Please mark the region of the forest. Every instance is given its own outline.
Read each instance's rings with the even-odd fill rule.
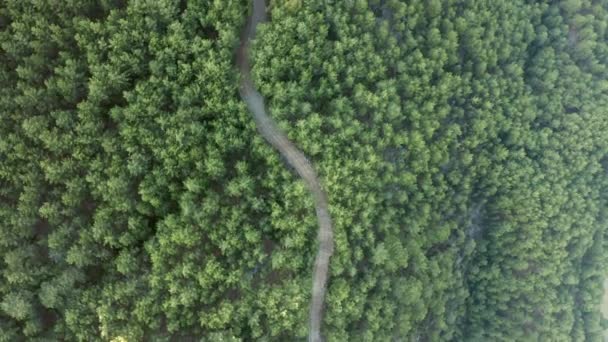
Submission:
[[[608,322],[600,313],[604,279],[608,273],[608,0],[270,0],[266,9],[269,21],[259,25],[251,47],[252,79],[277,125],[309,159],[323,183],[333,224],[334,249],[330,261],[322,329],[325,341],[601,341]],[[313,266],[318,248],[315,203],[301,178],[263,138],[239,93],[240,74],[235,54],[251,7],[250,0],[0,0],[0,341],[306,341]]]

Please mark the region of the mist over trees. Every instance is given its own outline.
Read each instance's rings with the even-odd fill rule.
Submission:
[[[608,133],[608,5],[607,1],[377,0],[272,0],[269,6],[269,22],[260,26],[252,51],[253,77],[273,118],[314,164],[324,182],[334,226],[335,250],[331,263],[323,331],[328,341],[442,340],[469,341],[600,341],[605,322],[598,311],[607,263]],[[7,0],[0,2],[0,341],[96,340],[165,341],[299,340],[305,338],[317,231],[313,202],[303,183],[261,136],[239,95],[235,51],[249,8],[249,1]]]

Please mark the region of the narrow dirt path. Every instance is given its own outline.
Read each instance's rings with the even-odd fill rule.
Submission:
[[[313,275],[312,298],[310,310],[309,342],[315,342],[322,341],[321,332],[321,327],[323,316],[323,308],[328,272],[329,261],[333,251],[333,234],[331,218],[329,214],[327,197],[321,186],[318,176],[307,158],[287,137],[276,125],[266,112],[263,98],[255,88],[251,79],[249,55],[249,43],[255,36],[256,28],[259,23],[266,20],[265,0],[253,0],[253,11],[241,36],[241,41],[237,53],[237,64],[241,73],[240,94],[253,116],[260,134],[279,152],[296,171],[306,184],[314,199],[317,218],[319,223],[319,229],[318,233],[319,247],[314,266]]]

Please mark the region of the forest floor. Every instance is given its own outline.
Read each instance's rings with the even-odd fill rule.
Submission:
[[[253,0],[253,11],[242,34],[240,44],[237,53],[237,64],[241,73],[240,94],[243,100],[247,105],[255,120],[258,131],[287,161],[296,171],[303,180],[314,199],[316,213],[319,224],[318,238],[319,242],[319,248],[316,256],[313,273],[313,281],[309,323],[309,341],[313,342],[322,341],[320,329],[322,322],[324,301],[328,276],[329,261],[334,249],[332,221],[329,214],[327,197],[322,187],[318,176],[308,159],[288,138],[278,127],[266,112],[263,97],[255,88],[251,79],[249,55],[249,43],[255,36],[256,28],[259,23],[266,20],[266,5],[264,0]]]

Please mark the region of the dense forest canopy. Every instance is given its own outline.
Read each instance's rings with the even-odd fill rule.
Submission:
[[[529,0],[272,0],[268,6],[269,22],[260,26],[252,50],[253,79],[275,121],[312,161],[324,183],[334,224],[335,250],[331,261],[323,331],[327,341],[584,341],[600,341],[605,324],[599,309],[608,248],[608,0],[533,1]],[[0,341],[70,341],[297,340],[306,338],[312,266],[317,248],[317,226],[312,198],[299,178],[257,132],[253,119],[239,96],[235,53],[250,1],[186,0],[0,0]]]

